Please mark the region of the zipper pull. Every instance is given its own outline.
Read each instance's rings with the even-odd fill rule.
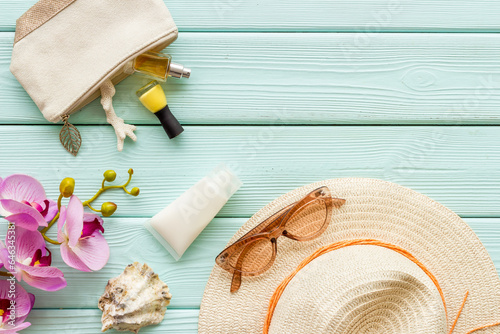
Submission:
[[[64,114],[61,118],[64,124],[60,132],[60,141],[64,148],[71,154],[76,157],[81,146],[82,140],[79,130],[73,125],[68,121],[69,116]]]

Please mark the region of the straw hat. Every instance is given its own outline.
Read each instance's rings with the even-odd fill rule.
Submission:
[[[268,333],[367,333],[448,334],[452,329],[459,310],[463,307],[452,333],[464,334],[478,328],[500,322],[500,280],[487,251],[467,224],[449,209],[421,194],[389,182],[370,179],[349,178],[323,181],[297,189],[280,197],[256,213],[235,235],[227,245],[232,243],[272,214],[300,199],[312,190],[325,185],[331,190],[332,196],[346,199],[346,204],[333,212],[332,220],[327,230],[316,240],[299,242],[284,238],[278,238],[278,254],[272,267],[260,276],[244,277],[240,290],[230,294],[231,274],[215,265],[206,287],[199,316],[199,333],[263,333],[264,327]],[[474,333],[500,333],[500,325],[479,330]]]

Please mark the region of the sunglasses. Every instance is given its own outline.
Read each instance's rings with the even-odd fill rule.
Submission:
[[[323,186],[311,192],[299,201],[288,206],[272,215],[223,251],[216,258],[216,263],[223,269],[233,274],[231,285],[231,292],[235,292],[240,288],[242,276],[257,276],[268,270],[274,262],[277,254],[277,239],[281,236],[298,241],[308,241],[319,237],[327,228],[331,220],[333,208],[339,208],[345,203],[345,199],[332,198],[331,193],[327,186]]]

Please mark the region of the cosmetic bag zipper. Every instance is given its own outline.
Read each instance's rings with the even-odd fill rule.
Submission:
[[[64,123],[59,134],[61,144],[68,152],[76,157],[82,144],[82,140],[81,135],[77,127],[70,123],[68,119],[72,114],[81,109],[100,96],[100,85],[94,93],[85,98],[81,103],[75,102],[76,106],[60,116],[61,121]],[[130,61],[134,59],[139,55],[151,50],[162,50],[173,42],[176,38],[175,36],[172,40],[172,34],[176,36],[177,32],[177,28],[161,39],[160,43],[156,42],[149,45],[134,53],[135,54],[119,65],[115,67],[113,71],[117,69],[121,69]],[[122,71],[117,74],[112,73],[107,77],[115,75],[112,79],[114,85],[116,85],[129,76],[129,75]]]

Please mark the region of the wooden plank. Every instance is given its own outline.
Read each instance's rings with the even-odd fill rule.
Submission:
[[[142,226],[143,221],[148,218],[131,218],[113,219],[106,219],[106,227],[105,236],[111,248],[111,255],[108,264],[99,272],[87,273],[79,272],[68,267],[61,260],[57,246],[50,246],[54,259],[54,265],[63,270],[68,281],[68,286],[63,290],[56,292],[46,292],[30,288],[28,290],[36,295],[35,308],[96,308],[98,299],[103,293],[107,280],[120,274],[126,265],[135,261],[148,263],[168,285],[173,296],[170,308],[176,309],[195,308],[199,307],[207,280],[214,264],[215,257],[225,246],[230,238],[245,222],[247,218],[217,218],[212,222],[187,251],[179,262],[175,262],[162,247]],[[471,218],[465,220],[477,234],[490,254],[497,268],[500,272],[500,219],[487,219]]]
[[[171,109],[183,124],[462,124],[500,124],[500,41],[500,34],[367,34],[366,45],[358,45],[356,34],[332,34],[310,33],[299,34],[213,33],[183,33],[169,50],[177,61],[193,68],[193,76],[188,80],[170,80],[166,88]],[[47,124],[34,104],[8,69],[13,33],[0,33],[0,72],[2,76],[2,94],[0,98],[0,124]],[[147,79],[135,76],[119,84],[114,102],[118,114],[133,124],[158,124],[157,119],[140,104],[134,93]],[[76,124],[105,124],[105,116],[99,101],[95,102],[70,118]]]
[[[500,273],[500,245],[497,238],[500,237],[500,219],[494,219],[469,218],[464,219],[475,232],[487,250],[494,263],[498,273]]]
[[[368,177],[388,180],[410,187],[437,200],[463,216],[474,217],[500,217],[500,169],[500,136],[497,127],[480,126],[456,127],[444,127],[326,126],[305,127],[297,126],[214,126],[208,127],[188,126],[182,135],[171,142],[160,126],[140,126],[136,132],[139,139],[135,144],[128,139],[123,152],[116,152],[116,139],[112,126],[80,126],[84,144],[77,158],[70,155],[60,146],[58,126],[2,126],[0,130],[0,171],[2,176],[17,173],[26,173],[39,178],[51,196],[57,199],[59,183],[64,177],[72,176],[77,179],[77,194],[84,199],[90,198],[100,186],[101,175],[105,169],[115,169],[119,174],[117,182],[125,180],[129,166],[136,171],[131,186],[141,187],[141,195],[135,198],[116,191],[105,195],[102,200],[114,200],[118,205],[117,216],[147,216],[155,214],[201,178],[219,163],[224,162],[238,171],[244,185],[220,213],[220,217],[247,217],[278,196],[305,184],[326,179],[344,177]]]
[[[35,308],[96,308],[99,298],[103,293],[108,280],[122,273],[126,265],[137,261],[141,263],[148,263],[153,269],[168,286],[172,295],[171,308],[195,308],[200,306],[202,295],[209,275],[215,263],[215,258],[224,247],[232,236],[246,220],[246,218],[215,218],[177,263],[142,225],[147,218],[143,218],[126,218],[106,219],[105,226],[105,236],[110,246],[111,252],[109,262],[101,271],[89,273],[80,272],[69,267],[62,261],[58,246],[48,245],[53,254],[53,264],[64,272],[69,285],[65,289],[55,292],[47,292],[28,287],[27,290],[35,294],[36,298]]]
[[[27,334],[60,333],[62,334],[79,332],[86,333],[97,333],[100,329],[100,322],[101,312],[95,308],[90,309],[34,309],[27,320],[31,322],[32,326],[22,332]],[[175,334],[188,333],[193,334],[197,333],[197,326],[199,313],[198,309],[179,309],[171,308],[167,310],[165,319],[161,324],[141,329],[141,333],[177,333]],[[500,253],[498,245],[498,238],[500,234],[498,227],[499,219],[467,219],[468,224],[474,229],[490,253],[498,270],[500,270]],[[61,302],[68,300],[75,300],[75,297],[67,298],[58,298],[53,295],[52,299]],[[196,243],[200,243],[203,235],[200,238]],[[48,295],[46,299],[50,299]]]
[[[99,309],[91,310],[64,310],[53,309],[49,310],[33,310],[30,314],[27,321],[33,324],[27,329],[21,332],[24,334],[49,334],[100,333],[101,327],[101,317],[102,313]],[[140,330],[141,334],[155,333],[188,334],[197,334],[199,310],[194,309],[178,310],[167,310],[164,320],[159,325],[145,327]],[[119,332],[112,331],[114,334]]]
[[[171,13],[181,31],[353,31],[476,31],[498,31],[498,18],[500,14],[500,4],[494,0],[457,0],[452,3],[445,0],[321,0],[307,1],[293,0],[286,2],[275,0],[216,0],[212,1],[194,0],[189,1],[177,0],[168,0],[166,2]],[[16,19],[37,0],[3,0],[0,9],[0,29],[13,31]]]

